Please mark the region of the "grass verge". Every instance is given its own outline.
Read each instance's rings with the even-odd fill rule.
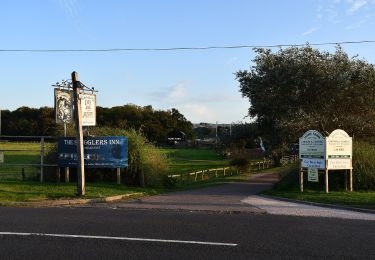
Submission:
[[[320,203],[354,207],[358,208],[375,209],[375,191],[360,191],[348,192],[340,190],[336,191],[330,191],[328,194],[319,188],[323,185],[312,185],[313,188],[305,188],[303,193],[300,192],[298,184],[298,166],[294,165],[284,167],[273,169],[280,174],[282,178],[280,182],[276,184],[272,190],[262,192],[262,194],[296,200]]]

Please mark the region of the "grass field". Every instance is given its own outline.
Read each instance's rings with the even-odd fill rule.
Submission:
[[[161,149],[162,152],[167,155],[169,163],[169,174],[182,174],[191,173],[197,171],[215,168],[220,168],[229,166],[229,161],[225,159],[221,154],[214,150],[210,149]]]

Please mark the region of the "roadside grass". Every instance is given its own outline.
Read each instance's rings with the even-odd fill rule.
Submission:
[[[200,174],[195,182],[195,176],[188,176],[187,173],[216,168],[229,167],[229,160],[225,160],[217,151],[209,149],[161,149],[163,153],[167,155],[169,166],[168,174],[182,174],[183,176],[175,180],[175,187],[169,189],[129,187],[124,185],[117,185],[116,183],[100,182],[86,182],[86,194],[84,198],[97,198],[137,192],[143,192],[147,195],[153,195],[168,192],[200,188],[236,181],[243,181],[248,177],[244,175],[229,175],[237,171],[228,171],[226,176],[223,176],[223,171],[219,171],[218,177],[214,172],[204,175],[204,179]],[[55,183],[47,182],[41,183],[33,180],[40,170],[34,167],[9,167],[0,165],[0,204],[4,204],[14,202],[26,202],[70,198],[68,199],[76,198],[76,183]],[[23,150],[21,151],[11,151],[5,152],[5,162],[17,164],[39,163],[40,155],[38,151],[40,147],[39,143],[0,143],[0,150]],[[22,177],[21,168],[25,168],[26,181],[21,181]],[[51,149],[53,145],[47,144],[47,149]]]
[[[50,183],[26,182],[12,181],[14,182],[0,182],[0,203],[19,202],[25,202],[49,200],[49,199],[76,198],[76,183]],[[163,191],[159,189],[131,187],[123,185],[118,185],[115,183],[86,183],[86,194],[83,198],[100,198],[110,196],[126,194],[137,192],[143,192],[148,195],[158,194]]]
[[[322,203],[327,204],[331,204],[354,207],[358,208],[375,209],[375,191],[359,191],[349,192],[342,190],[331,190],[328,194],[324,192],[322,183],[314,184],[310,184],[305,181],[305,185],[304,192],[300,192],[298,178],[298,165],[290,165],[286,167],[276,168],[272,169],[281,175],[282,178],[280,182],[275,185],[273,189],[261,193],[263,194],[278,197],[310,202]]]

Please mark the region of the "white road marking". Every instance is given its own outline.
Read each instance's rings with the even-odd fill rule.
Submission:
[[[136,238],[128,237],[120,237],[100,236],[82,235],[60,234],[37,233],[31,233],[11,232],[0,232],[0,235],[17,236],[35,236],[48,237],[71,238],[77,238],[94,239],[115,240],[138,241],[149,242],[172,243],[191,244],[195,244],[215,246],[224,246],[235,247],[239,244],[231,243],[210,242],[198,241],[173,240],[161,239]]]

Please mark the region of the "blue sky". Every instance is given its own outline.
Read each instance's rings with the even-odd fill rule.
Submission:
[[[5,0],[0,2],[0,30],[1,34],[0,49],[86,49],[197,47],[239,45],[263,45],[375,40],[375,0],[216,0],[188,0],[183,1],[161,0],[157,1],[149,0],[130,1],[126,0]],[[234,75],[237,70],[250,68],[254,54],[251,49],[222,49],[218,50],[195,51],[145,52],[138,51],[128,52],[23,53],[0,52],[0,90],[0,108],[12,110],[24,105],[32,107],[53,106],[53,83],[69,78],[72,71],[78,71],[82,82],[99,90],[97,99],[98,105],[110,107],[130,103],[138,105],[151,105],[156,109],[176,108],[194,123],[213,122],[226,123],[249,120],[246,116],[249,103],[238,91],[239,87]],[[343,45],[350,55],[357,55],[375,64],[375,44]],[[334,46],[322,46],[322,50],[334,50]]]

